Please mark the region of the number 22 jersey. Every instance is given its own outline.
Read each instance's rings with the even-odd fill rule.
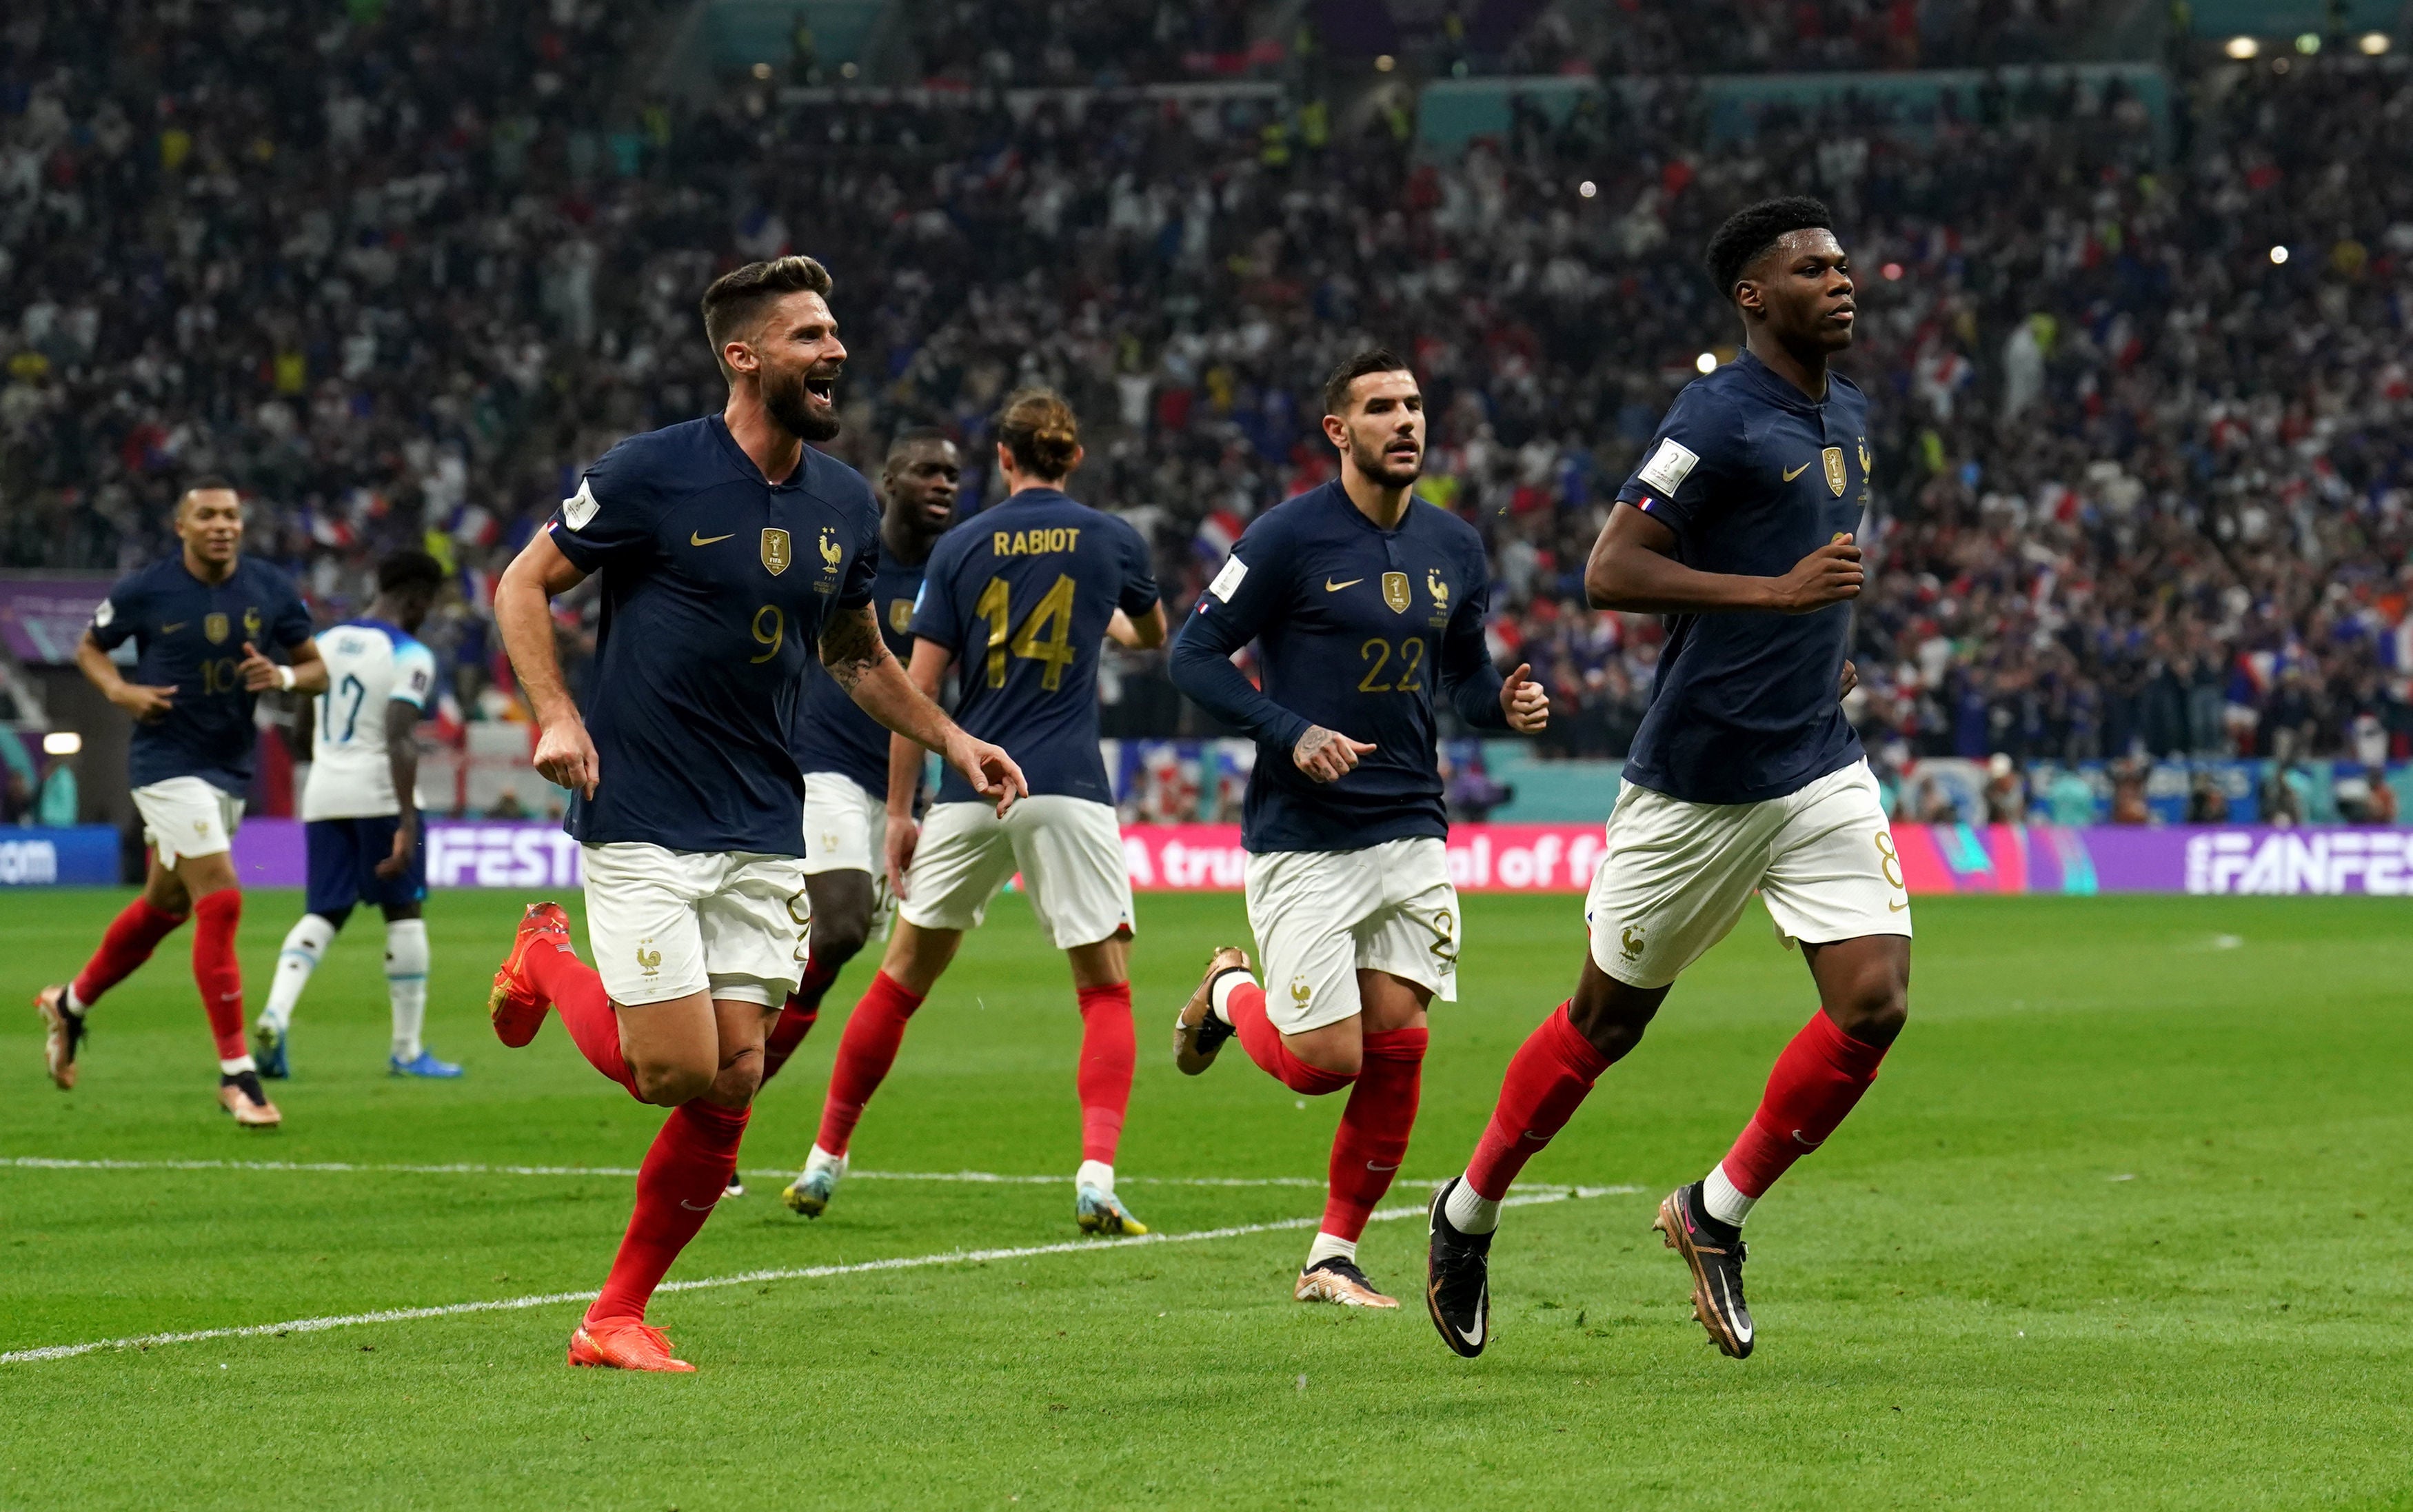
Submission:
[[[1103,638],[1116,608],[1134,617],[1147,613],[1160,600],[1146,544],[1131,525],[1049,488],[1024,489],[940,538],[928,563],[912,632],[956,654],[960,692],[956,721],[973,736],[1002,746],[1024,770],[1031,794],[1071,796],[1111,805],[1115,799],[1101,757],[1096,684]],[[979,801],[969,782],[950,766],[937,796],[940,803]]]

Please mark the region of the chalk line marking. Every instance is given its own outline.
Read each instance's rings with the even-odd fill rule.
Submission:
[[[1315,1227],[1321,1215],[1205,1230],[972,1251],[956,1251],[838,1265],[760,1269],[723,1277],[665,1282],[657,1291],[674,1293],[878,1272],[1215,1240]],[[589,1302],[596,1294],[582,1290],[245,1326],[191,1330],[23,1349],[0,1354],[0,1365],[60,1359],[96,1352],[221,1340],[319,1332],[347,1327],[402,1322]],[[1562,1190],[1507,1197],[1503,1208],[1569,1201],[1572,1193]],[[1425,1207],[1383,1208],[1369,1215],[1369,1223],[1424,1217]]]

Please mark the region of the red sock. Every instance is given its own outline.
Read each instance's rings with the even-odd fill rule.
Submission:
[[[1421,1067],[1429,1035],[1424,1027],[1365,1033],[1362,1067],[1336,1134],[1329,1164],[1329,1193],[1320,1231],[1353,1242],[1359,1238],[1374,1207],[1389,1189],[1403,1160],[1418,1107]]]
[[[198,899],[193,912],[198,924],[192,952],[193,973],[222,1061],[248,1055],[241,971],[234,943],[243,908],[240,890],[229,886]]]
[[[822,1001],[842,967],[843,961],[823,970],[817,957],[808,960],[798,988],[787,1000],[766,1040],[762,1081],[767,1082],[781,1069],[815,1025]]]
[[[843,1155],[866,1105],[892,1067],[911,1015],[925,999],[907,991],[883,971],[878,972],[848,1021],[839,1045],[816,1144],[830,1154]]]
[[[1502,1199],[1528,1159],[1544,1149],[1569,1119],[1611,1061],[1572,1026],[1568,1003],[1562,1003],[1532,1032],[1512,1059],[1504,1077],[1502,1093],[1469,1165],[1465,1179],[1478,1194],[1493,1202]]]
[[[77,1004],[86,1008],[147,960],[162,939],[183,924],[188,915],[168,913],[138,895],[111,923],[97,950],[73,982],[72,990]]]
[[[1350,1085],[1356,1077],[1311,1066],[1290,1053],[1280,1030],[1272,1025],[1266,1009],[1264,989],[1252,981],[1242,979],[1230,989],[1226,1001],[1227,1011],[1244,1050],[1263,1069],[1294,1090],[1307,1095],[1322,1095]]]
[[[1113,1164],[1130,1098],[1136,1056],[1130,986],[1128,982],[1077,990],[1084,1029],[1076,1082],[1082,1115],[1083,1160]]]
[[[750,1109],[724,1107],[697,1098],[674,1109],[647,1153],[637,1177],[635,1208],[608,1277],[586,1314],[588,1319],[644,1318],[647,1301],[675,1258],[703,1224],[734,1169]]]
[[[1874,1078],[1887,1049],[1846,1036],[1822,1010],[1795,1036],[1776,1060],[1759,1107],[1722,1164],[1728,1180],[1746,1196],[1758,1197],[1799,1158],[1821,1145],[1850,1112]]]
[[[550,1000],[578,1048],[596,1069],[637,1097],[637,1089],[621,1047],[618,1019],[598,972],[570,949],[530,949],[526,959],[526,974],[533,985]]]

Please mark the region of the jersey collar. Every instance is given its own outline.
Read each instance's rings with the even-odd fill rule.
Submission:
[[[1337,478],[1321,486],[1328,491],[1334,506],[1358,526],[1381,538],[1389,539],[1408,534],[1412,522],[1417,518],[1416,508],[1427,502],[1411,491],[1408,508],[1403,511],[1399,526],[1389,530],[1384,529],[1365,515],[1349,497]]]
[[[1738,356],[1734,363],[1769,399],[1786,408],[1804,413],[1817,413],[1835,397],[1835,376],[1830,368],[1826,400],[1813,399],[1791,382],[1778,375],[1746,347]]]
[[[714,413],[704,417],[707,427],[722,451],[748,482],[765,482],[763,474],[731,434],[721,414]],[[800,443],[800,455],[795,468],[785,481],[765,484],[775,491],[805,491],[815,450],[809,443]]]

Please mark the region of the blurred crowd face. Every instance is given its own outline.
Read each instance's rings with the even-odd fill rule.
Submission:
[[[230,489],[192,490],[180,500],[175,519],[176,534],[195,559],[214,568],[225,568],[234,561],[240,550],[243,529],[243,511],[238,496]]]
[[[1852,345],[1857,314],[1854,285],[1847,258],[1831,230],[1814,229],[1789,232],[1759,259],[1744,282],[1743,306],[1748,311],[1755,301],[1770,334],[1790,349],[1837,352]]]
[[[749,368],[735,356],[740,350],[750,354],[764,409],[783,430],[802,440],[815,443],[836,438],[841,428],[835,404],[835,391],[848,354],[837,335],[835,318],[822,296],[808,290],[786,294],[772,307],[751,342],[732,344],[731,363],[742,374]]]
[[[1360,474],[1385,489],[1410,485],[1420,475],[1425,448],[1427,422],[1421,392],[1414,376],[1405,370],[1362,375],[1352,382],[1346,415],[1325,417],[1326,435]]]
[[[948,528],[959,492],[961,467],[958,450],[951,440],[920,441],[890,457],[883,473],[883,484],[890,502],[910,528],[920,534],[935,535]]]

